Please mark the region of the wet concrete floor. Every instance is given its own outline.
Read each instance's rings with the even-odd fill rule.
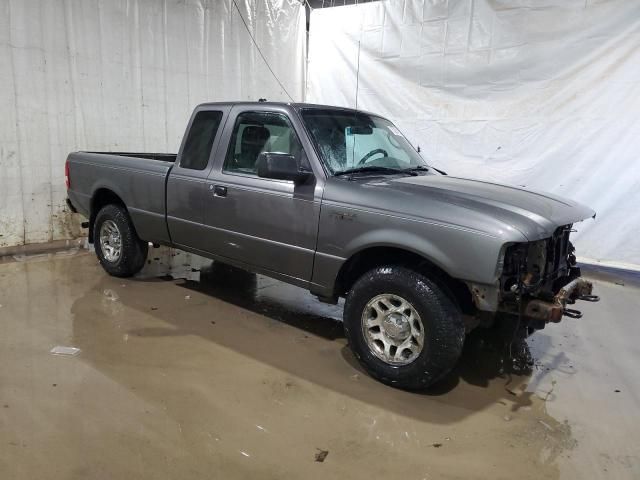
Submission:
[[[19,257],[0,262],[0,479],[26,479],[375,478],[429,479],[640,478],[640,356],[639,289],[637,279],[593,272],[601,303],[580,305],[586,317],[550,326],[526,340],[535,362],[530,372],[514,375],[500,351],[482,334],[468,338],[463,358],[456,370],[429,392],[419,394],[400,391],[381,385],[364,374],[349,351],[341,328],[341,307],[322,304],[301,289],[219,265],[195,256],[163,249],[151,249],[148,264],[137,279],[116,279],[104,274],[94,255],[83,250]],[[82,350],[75,356],[54,356],[49,351],[56,346],[71,346]]]

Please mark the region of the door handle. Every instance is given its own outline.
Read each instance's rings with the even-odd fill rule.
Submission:
[[[217,197],[226,197],[227,195],[227,187],[217,185],[215,186],[214,187],[214,196]]]

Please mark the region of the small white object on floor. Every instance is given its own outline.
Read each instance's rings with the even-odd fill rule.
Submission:
[[[50,351],[51,354],[58,355],[74,356],[80,353],[81,349],[75,347],[61,346],[54,346]]]

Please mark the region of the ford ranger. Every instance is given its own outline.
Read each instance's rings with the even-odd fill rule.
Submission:
[[[568,199],[509,186],[449,176],[428,164],[389,120],[364,111],[308,104],[230,102],[201,104],[193,112],[178,154],[76,152],[69,155],[65,165],[69,206],[88,218],[89,238],[103,267],[111,276],[134,276],[144,265],[150,243],[184,250],[303,287],[328,303],[345,296],[344,327],[350,347],[365,369],[378,380],[400,388],[417,389],[428,387],[452,369],[460,356],[466,333],[476,327],[505,322],[528,334],[566,316],[579,317],[580,311],[567,307],[579,300],[595,301],[591,283],[581,278],[570,236],[574,223],[596,216],[592,210]]]

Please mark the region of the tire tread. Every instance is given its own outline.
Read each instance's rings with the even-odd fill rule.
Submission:
[[[388,385],[409,390],[419,390],[427,388],[448,373],[456,364],[462,352],[465,330],[460,309],[450,295],[434,281],[420,273],[405,267],[395,266],[384,266],[372,269],[357,280],[350,292],[345,303],[344,322],[345,333],[354,354],[362,366],[371,376]],[[362,310],[370,298],[381,293],[393,293],[402,296],[412,303],[422,318],[426,329],[425,345],[420,355],[410,364],[402,366],[394,366],[387,364],[371,353],[362,334],[361,321]]]
[[[106,272],[115,277],[129,277],[134,275],[142,269],[145,263],[148,251],[148,244],[140,239],[139,239],[129,215],[125,208],[116,204],[110,204],[101,208],[96,216],[94,226],[94,245],[97,256],[102,266]],[[122,251],[121,256],[117,263],[108,262],[102,252],[100,246],[99,237],[100,227],[105,220],[112,219],[118,227],[122,236]]]

